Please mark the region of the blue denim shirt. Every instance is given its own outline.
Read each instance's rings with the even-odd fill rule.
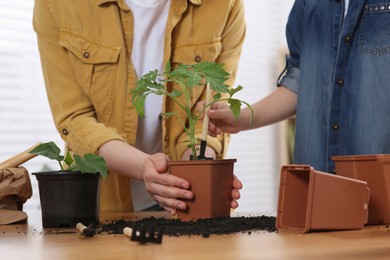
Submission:
[[[356,0],[350,1],[347,15],[344,19],[344,1],[338,0],[296,0],[289,17],[286,33],[290,52],[287,64],[287,71],[280,83],[298,94],[298,99],[296,123],[296,134],[294,152],[294,163],[312,165],[315,169],[327,172],[334,172],[334,164],[330,156],[338,155],[373,154],[390,153],[390,0]]]

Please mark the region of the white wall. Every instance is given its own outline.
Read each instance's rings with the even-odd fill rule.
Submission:
[[[245,0],[247,25],[247,37],[245,42],[236,83],[245,87],[241,97],[252,103],[262,98],[275,89],[277,78],[280,73],[281,61],[286,48],[285,35],[285,23],[294,0],[283,0],[279,1],[269,0]],[[235,168],[236,175],[240,178],[244,185],[241,195],[240,206],[236,211],[241,212],[255,211],[268,212],[276,212],[279,177],[279,168],[284,162],[281,156],[280,143],[280,124],[244,132],[233,136],[228,155],[238,159]]]
[[[54,127],[47,101],[43,82],[34,32],[31,25],[33,0],[20,0],[14,1],[0,0],[0,162],[24,150],[38,142],[54,141],[61,147],[63,143]],[[247,25],[247,36],[236,82],[244,87],[244,91],[239,97],[251,103],[263,97],[273,90],[279,70],[281,50],[285,49],[284,27],[288,13],[294,0],[245,0]],[[279,168],[282,162],[280,158],[280,150],[279,125],[245,132],[232,136],[228,157],[238,159],[234,170],[244,184],[238,212],[251,211],[274,212],[276,208]],[[31,172],[38,171],[46,166],[56,168],[55,164],[44,159],[38,157],[23,165]],[[33,186],[34,197],[25,204],[25,208],[32,207],[39,207],[39,202],[36,179],[33,175],[31,179]]]
[[[62,142],[54,127],[47,101],[41,71],[35,36],[31,23],[32,17],[33,0],[20,0],[14,1],[0,0],[0,162],[25,150],[40,141],[44,142],[53,140],[61,146]],[[37,157],[23,165],[31,172],[38,171],[42,169],[46,166],[54,168],[58,167],[46,159]],[[33,196],[25,205],[26,208],[31,207],[39,207],[39,196],[35,177],[31,176],[33,188]]]

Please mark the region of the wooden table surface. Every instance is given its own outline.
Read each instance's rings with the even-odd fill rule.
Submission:
[[[337,231],[315,232],[304,234],[289,232],[268,233],[259,231],[248,233],[238,233],[227,235],[212,235],[207,238],[200,236],[186,236],[174,237],[164,236],[161,244],[140,244],[123,235],[97,235],[91,238],[80,238],[79,234],[70,229],[74,233],[62,234],[66,232],[51,232],[52,229],[42,229],[40,211],[27,212],[29,218],[27,223],[0,226],[0,259],[4,260],[25,259],[141,259],[167,259],[171,260],[180,259],[222,259],[226,260],[233,259],[390,259],[390,226],[367,226],[364,230],[348,231]],[[101,216],[101,220],[114,220],[122,218],[143,217],[148,217],[151,213],[136,214],[132,213],[124,214],[105,214]],[[164,213],[154,212],[156,216],[168,216]]]

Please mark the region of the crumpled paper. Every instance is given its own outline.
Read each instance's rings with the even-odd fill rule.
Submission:
[[[32,195],[32,188],[30,178],[27,169],[23,167],[19,167],[15,168],[8,168],[0,170],[0,225],[4,225],[22,221],[23,220],[27,219],[27,214],[22,211],[23,205]]]

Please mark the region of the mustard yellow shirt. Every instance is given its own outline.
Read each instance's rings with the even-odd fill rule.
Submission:
[[[133,16],[123,0],[35,0],[33,25],[37,35],[43,73],[49,102],[56,127],[69,149],[79,154],[96,153],[101,145],[111,140],[121,140],[131,145],[135,144],[137,129],[138,116],[132,103],[130,91],[134,88],[137,80],[131,59],[133,28]],[[225,64],[225,69],[231,74],[230,85],[234,82],[245,34],[244,10],[242,0],[172,0],[169,12],[164,43],[164,64],[169,61],[174,65],[178,63],[193,63],[203,61],[214,61]],[[127,211],[132,209],[129,182],[127,178],[111,172],[101,185],[101,211]],[[179,159],[187,148],[186,137],[180,121],[172,117],[163,120],[162,127],[163,145],[162,150],[173,160]],[[226,152],[229,138],[226,134],[215,138],[208,137],[208,145],[215,150],[220,159]],[[163,102],[163,111],[173,111],[182,113],[172,101],[166,98]],[[201,87],[193,92],[193,103],[205,99],[205,92]],[[196,134],[201,134],[201,126]]]

